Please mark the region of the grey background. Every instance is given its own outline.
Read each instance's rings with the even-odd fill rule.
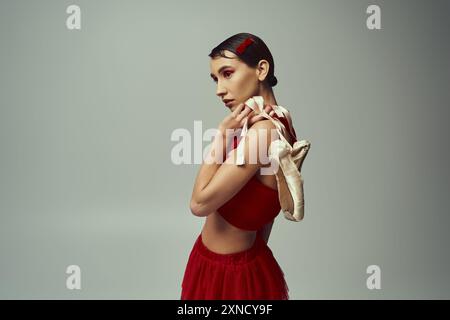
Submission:
[[[292,299],[450,299],[449,208],[449,158],[448,141],[450,57],[450,1],[171,1],[0,1],[0,189],[0,298],[7,299],[179,299],[181,281],[190,250],[205,220],[190,214],[189,201],[198,164],[173,165],[169,154],[176,143],[169,138],[175,128],[186,128],[193,134],[194,120],[203,120],[203,130],[215,127],[228,111],[215,95],[215,85],[209,77],[209,52],[218,43],[237,32],[250,32],[259,36],[269,45],[275,60],[275,73],[280,83],[273,89],[279,104],[290,109],[299,138],[311,141],[311,149],[303,166],[305,194],[305,218],[299,224],[278,215],[268,243],[286,275]],[[81,6],[82,30],[70,31],[65,27],[66,7],[72,3]],[[66,266],[78,264],[82,271],[82,290],[66,290]],[[366,9],[371,3],[380,5],[382,30],[366,29]],[[366,267],[373,264],[381,267],[381,290],[366,289]]]

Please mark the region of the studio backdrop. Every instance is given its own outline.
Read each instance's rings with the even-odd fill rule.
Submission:
[[[280,212],[276,219],[268,243],[285,274],[292,299],[411,299],[450,298],[449,210],[450,172],[449,131],[450,73],[450,1],[364,1],[354,0],[332,1],[199,1],[49,1],[0,0],[0,299],[178,299],[188,255],[205,220],[192,214],[189,206],[193,185],[199,166],[196,149],[206,147],[205,130],[216,127],[229,111],[216,95],[216,85],[211,79],[208,53],[219,43],[234,34],[247,31],[263,39],[273,54],[278,82],[274,89],[278,104],[290,110],[298,138],[311,141],[311,149],[302,167],[305,201],[305,218],[299,222],[287,221]],[[182,164],[173,156],[179,130],[188,134],[189,142]]]

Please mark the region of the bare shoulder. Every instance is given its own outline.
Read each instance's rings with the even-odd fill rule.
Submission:
[[[248,137],[256,137],[259,146],[259,141],[262,139],[268,142],[266,144],[267,146],[271,143],[270,142],[276,139],[277,139],[278,135],[276,130],[276,126],[273,124],[271,120],[266,119],[264,120],[260,120],[252,124],[252,125],[248,130]]]
[[[261,120],[254,123],[250,128],[253,129],[276,129],[275,125],[273,124],[271,120],[267,119],[263,120]]]
[[[266,120],[262,120],[258,121],[252,125],[249,129],[249,131],[253,130],[253,131],[257,132],[259,137],[264,136],[266,137],[272,141],[278,137],[279,137],[277,132],[278,132],[276,127],[271,120],[265,119]],[[291,137],[288,133],[285,137],[291,146],[292,146],[293,142],[294,142],[293,137]],[[273,134],[270,133],[272,132]]]

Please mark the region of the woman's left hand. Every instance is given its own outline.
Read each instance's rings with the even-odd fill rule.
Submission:
[[[248,127],[251,127],[255,122],[266,119],[265,117],[264,117],[260,114],[254,115],[254,111],[252,111],[249,116],[248,125]],[[263,110],[271,116],[273,116],[274,112],[272,106],[270,105],[265,105]]]
[[[219,125],[219,129],[224,132],[228,129],[238,129],[243,127],[246,117],[248,120],[248,124],[247,122],[248,127],[249,127],[258,121],[265,119],[261,114],[255,115],[255,111],[250,108],[243,103],[241,103],[233,112],[225,117]],[[265,105],[264,110],[267,113],[272,116],[274,113],[273,109],[271,105]]]

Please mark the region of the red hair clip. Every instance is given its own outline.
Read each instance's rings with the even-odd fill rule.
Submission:
[[[236,51],[239,53],[237,54],[242,54],[250,44],[254,42],[254,41],[251,37],[247,37],[237,48]]]

